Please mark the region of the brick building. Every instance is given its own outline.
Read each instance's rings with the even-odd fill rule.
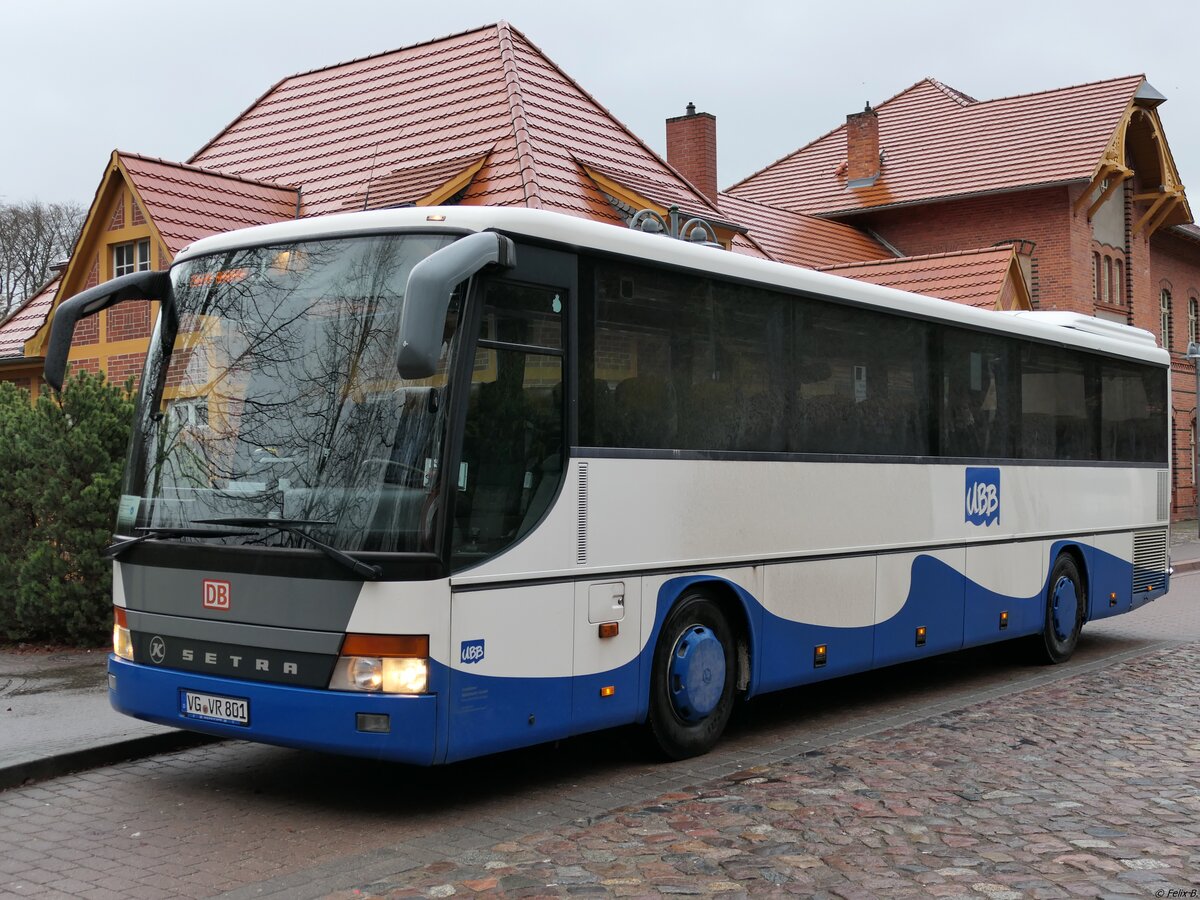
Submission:
[[[929,78],[721,193],[716,182],[716,118],[693,107],[668,121],[668,159],[662,160],[515,28],[502,23],[290,77],[275,84],[185,163],[114,151],[105,168],[84,228],[65,272],[0,325],[0,377],[37,390],[54,305],[90,285],[128,271],[165,268],[180,249],[201,237],[235,228],[305,216],[407,205],[525,205],[625,226],[639,209],[704,217],[726,249],[995,309],[1064,308],[1122,319],[1159,332],[1159,296],[1167,298],[1169,342],[1178,355],[1194,329],[1200,232],[1184,226],[1192,219],[1155,110],[1163,98],[1137,77],[982,104]],[[115,306],[76,329],[71,364],[119,380],[140,372],[156,303]],[[1189,472],[1193,371],[1184,363],[1177,386],[1178,442],[1177,504],[1195,499]]]

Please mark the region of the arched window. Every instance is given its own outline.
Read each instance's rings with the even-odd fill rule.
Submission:
[[[1115,289],[1113,295],[1113,302],[1119,305],[1123,305],[1124,291],[1123,261],[1119,258],[1114,259],[1115,271]]]
[[[1194,343],[1200,341],[1200,335],[1198,335],[1198,314],[1200,314],[1200,302],[1195,295],[1189,297],[1188,306],[1188,339],[1189,343]]]
[[[1171,293],[1168,288],[1162,288],[1160,292],[1160,331],[1162,346],[1169,349],[1170,345],[1170,321]]]
[[[1114,289],[1113,274],[1113,261],[1111,256],[1104,255],[1104,286],[1103,301],[1107,303],[1116,303],[1116,295]]]
[[[1093,298],[1094,302],[1100,302],[1102,295],[1102,271],[1101,256],[1099,252],[1093,252]]]

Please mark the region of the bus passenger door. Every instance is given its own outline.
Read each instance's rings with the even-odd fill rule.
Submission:
[[[640,672],[641,626],[641,578],[626,577],[595,581],[582,581],[575,584],[575,607],[572,732],[578,733],[632,722],[637,710]]]

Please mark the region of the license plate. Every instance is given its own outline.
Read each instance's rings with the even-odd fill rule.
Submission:
[[[245,726],[249,724],[249,702],[245,699],[224,697],[182,690],[180,697],[181,712],[188,717]]]

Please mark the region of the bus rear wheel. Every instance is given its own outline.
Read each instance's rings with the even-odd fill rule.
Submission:
[[[707,753],[717,743],[729,719],[735,700],[736,658],[734,637],[726,618],[717,604],[702,594],[692,594],[680,601],[667,617],[654,652],[649,699],[649,729],[658,747],[670,759],[683,759]]]
[[[1046,662],[1053,664],[1065,663],[1075,651],[1083,623],[1085,604],[1083,584],[1077,564],[1071,556],[1062,553],[1057,559],[1051,573],[1047,590],[1046,613],[1043,632],[1040,639],[1041,658]]]

